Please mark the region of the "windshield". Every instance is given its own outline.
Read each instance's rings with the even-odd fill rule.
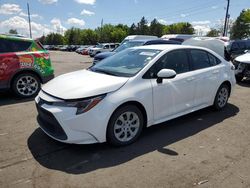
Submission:
[[[131,49],[127,49],[101,61],[101,62],[91,67],[89,70],[96,72],[98,72],[111,75],[125,77],[131,77],[137,74],[144,66],[161,52],[161,50],[151,49],[137,49],[129,48]]]
[[[98,46],[97,44],[95,48],[103,48],[104,45],[102,44],[98,44]]]
[[[142,41],[126,41],[124,42],[113,51],[115,52],[119,52],[125,49],[137,46],[141,46],[145,43]]]

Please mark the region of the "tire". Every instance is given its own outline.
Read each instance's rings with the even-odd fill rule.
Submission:
[[[142,113],[139,108],[133,105],[128,105],[117,109],[113,114],[110,119],[107,130],[107,140],[109,144],[116,146],[123,146],[131,144],[137,140],[141,133],[144,125],[144,118]],[[128,115],[129,117],[130,120],[128,120]]]
[[[236,75],[235,77],[237,82],[241,82],[243,80],[244,76],[240,75]]]
[[[36,96],[40,90],[41,86],[40,80],[35,74],[29,73],[23,73],[18,75],[13,79],[11,87],[13,92],[14,92],[16,96],[23,98],[27,98]]]
[[[214,105],[213,105],[216,110],[220,110],[224,108],[227,104],[229,98],[230,92],[229,86],[225,84],[222,84],[219,88],[216,94],[214,101]]]

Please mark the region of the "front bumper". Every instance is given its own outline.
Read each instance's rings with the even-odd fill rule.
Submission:
[[[70,107],[53,106],[51,102],[59,100],[48,95],[41,91],[35,99],[38,113],[37,121],[40,127],[47,135],[56,140],[62,142],[67,143],[78,144],[82,144],[101,143],[106,141],[106,130],[109,119],[111,112],[108,112],[104,105],[100,103],[104,102],[102,101],[96,106],[88,112],[78,115],[76,115],[76,108]]]

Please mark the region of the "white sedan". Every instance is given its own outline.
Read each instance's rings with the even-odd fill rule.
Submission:
[[[144,127],[148,127],[195,111],[209,106],[213,106],[218,110],[225,107],[231,92],[236,82],[234,74],[234,66],[212,51],[204,48],[199,47],[168,45],[157,45],[137,47],[128,49],[114,55],[91,67],[87,70],[82,70],[66,74],[59,76],[48,83],[44,86],[35,100],[38,112],[37,120],[42,130],[48,135],[54,139],[62,142],[80,144],[101,143],[107,141],[111,144],[120,146],[130,144],[137,140],[141,133]]]

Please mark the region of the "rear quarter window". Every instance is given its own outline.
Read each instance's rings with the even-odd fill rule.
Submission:
[[[190,51],[192,62],[193,69],[196,70],[210,67],[215,66],[221,63],[221,60],[219,59],[215,56],[210,53],[203,50],[198,50],[194,49],[196,50],[190,50]]]
[[[214,66],[220,64],[221,62],[218,58],[213,55],[209,53],[208,52],[209,61],[211,66]]]
[[[25,51],[28,50],[32,43],[33,42],[28,41],[14,40],[4,39],[0,38],[0,53],[4,53],[15,52]]]

